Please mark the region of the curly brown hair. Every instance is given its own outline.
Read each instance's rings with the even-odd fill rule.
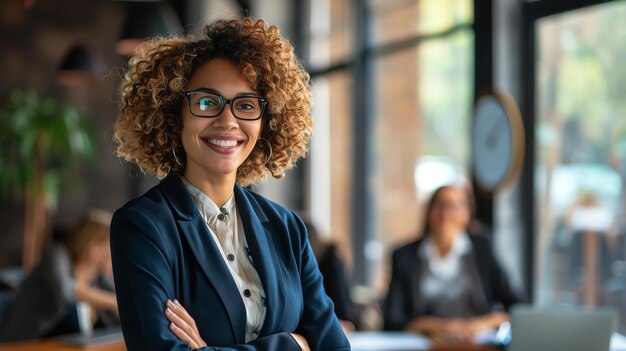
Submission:
[[[297,159],[306,155],[312,131],[311,102],[308,73],[304,70],[290,43],[281,36],[277,27],[268,25],[262,20],[255,21],[249,17],[244,19],[219,20],[206,26],[201,36],[181,36],[153,38],[143,43],[130,60],[128,69],[120,87],[121,109],[114,127],[114,137],[118,156],[135,163],[145,172],[162,178],[171,172],[180,175],[184,172],[186,157],[181,140],[182,122],[181,113],[184,100],[184,88],[197,68],[212,59],[219,58],[228,60],[238,65],[244,77],[258,94],[267,98],[270,103],[263,117],[260,137],[268,141],[257,143],[249,156],[237,170],[236,182],[243,186],[253,184],[267,178],[268,173],[277,178],[281,178],[285,170],[291,168]]]

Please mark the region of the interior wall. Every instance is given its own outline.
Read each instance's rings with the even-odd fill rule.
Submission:
[[[120,33],[126,9],[123,2],[92,0],[37,0],[29,9],[22,0],[2,0],[0,4],[0,75],[2,79],[0,86],[0,104],[4,105],[11,91],[18,89],[34,89],[41,96],[53,96],[79,109],[87,119],[98,147],[95,162],[75,167],[70,173],[80,182],[73,182],[61,191],[58,208],[53,214],[53,221],[57,226],[66,227],[90,208],[101,208],[112,211],[119,207],[126,201],[129,190],[128,167],[115,156],[112,141],[112,125],[117,113],[115,101],[122,68],[126,59],[115,53],[115,43]],[[56,84],[55,77],[56,71],[68,50],[76,43],[84,44],[107,70],[98,75],[93,84],[85,87],[63,87]],[[0,235],[0,267],[21,263],[21,241],[23,226],[23,203],[19,200],[1,199],[0,204],[0,223],[4,224]]]

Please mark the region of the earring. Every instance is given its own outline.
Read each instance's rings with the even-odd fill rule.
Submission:
[[[176,162],[179,166],[183,166],[183,165],[179,160],[176,155],[175,150],[177,146],[175,146],[172,150],[173,155]]]
[[[267,145],[267,149],[269,150],[269,154],[267,158],[260,166],[263,166],[267,164],[272,157],[272,146],[270,142],[267,139],[263,138],[259,138],[258,141],[262,141],[266,143]]]

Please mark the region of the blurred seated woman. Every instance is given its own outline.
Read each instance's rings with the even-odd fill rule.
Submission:
[[[89,333],[94,327],[104,327],[118,324],[117,303],[112,288],[112,278],[111,257],[109,245],[109,230],[112,214],[99,210],[94,210],[78,221],[61,244],[53,244],[44,254],[41,261],[19,288],[16,300],[6,324],[0,326],[0,342],[5,342],[41,338],[80,332]]]
[[[394,251],[392,258],[392,276],[385,304],[384,328],[388,330],[403,330],[425,334],[436,341],[457,342],[472,342],[477,332],[494,329],[510,318],[506,311],[512,305],[520,301],[511,288],[506,276],[496,260],[487,238],[479,233],[468,233],[473,214],[472,201],[468,191],[459,186],[444,186],[434,192],[427,206],[423,235],[417,240]],[[505,311],[495,309],[496,303],[501,303]]]

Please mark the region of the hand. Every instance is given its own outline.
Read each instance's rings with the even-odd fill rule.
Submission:
[[[348,336],[349,335],[356,329],[354,324],[352,322],[345,320],[339,320],[339,322],[344,333],[345,334]]]
[[[443,332],[439,336],[439,341],[449,343],[472,343],[474,339],[475,335],[474,331],[466,320],[454,318],[443,322],[441,327]]]
[[[489,330],[494,330],[498,328],[502,323],[510,320],[509,316],[507,313],[500,311],[497,311],[487,314],[468,319],[468,323],[471,329],[476,333],[477,333]]]
[[[201,337],[194,320],[180,303],[176,300],[173,302],[168,299],[166,303],[165,315],[170,322],[170,330],[181,340],[189,344],[192,349],[198,349],[207,346]]]
[[[75,297],[77,301],[86,302],[93,309],[105,309],[118,315],[118,310],[116,297],[114,293],[106,290],[95,287],[93,287],[87,283],[76,280]]]
[[[438,343],[466,343],[473,342],[474,338],[474,332],[469,326],[466,320],[459,318],[444,318],[427,316],[425,317],[419,317],[410,322],[406,329],[408,331],[422,333]]]
[[[303,351],[311,351],[308,342],[302,335],[294,333],[291,333],[291,335],[296,341],[302,350]]]

